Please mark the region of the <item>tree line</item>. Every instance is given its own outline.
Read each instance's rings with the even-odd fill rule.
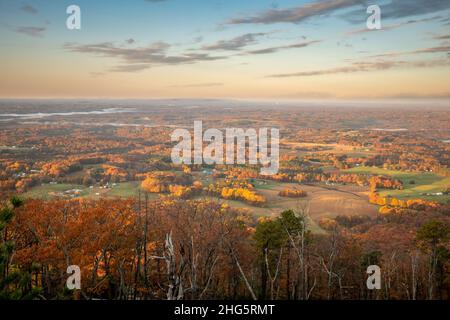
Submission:
[[[450,232],[448,219],[422,219],[418,228],[407,230],[404,226],[419,224],[416,220],[408,224],[403,220],[392,228],[393,221],[358,221],[346,227],[342,218],[324,228],[325,232],[311,233],[307,204],[285,211],[277,217],[256,218],[226,205],[211,200],[188,200],[169,198],[150,201],[145,193],[139,199],[61,200],[45,201],[12,199],[3,203],[0,215],[0,298],[7,299],[117,299],[129,300],[152,299],[433,299],[448,299],[450,295],[450,257],[449,244]],[[65,288],[66,270],[69,265],[79,265],[82,276],[82,290],[70,291]],[[367,267],[374,264],[379,265],[382,271],[382,290],[371,291],[366,288]],[[366,232],[355,232],[364,228],[372,228]]]

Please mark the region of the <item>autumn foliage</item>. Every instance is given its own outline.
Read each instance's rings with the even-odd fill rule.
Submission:
[[[279,196],[283,197],[296,198],[302,198],[307,197],[307,192],[303,190],[293,189],[292,189],[287,188],[279,192]]]

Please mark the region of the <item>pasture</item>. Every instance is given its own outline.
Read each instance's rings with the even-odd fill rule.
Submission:
[[[423,173],[407,172],[391,170],[375,167],[356,167],[351,169],[341,171],[347,173],[370,174],[379,175],[385,175],[402,181],[404,188],[403,190],[381,190],[380,195],[385,197],[389,195],[390,196],[405,200],[412,199],[421,199],[446,203],[450,202],[450,195],[430,195],[442,192],[450,186],[450,177],[443,177],[430,172],[431,173]]]

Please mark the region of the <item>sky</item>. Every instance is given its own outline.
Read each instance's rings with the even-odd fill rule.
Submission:
[[[325,0],[321,1],[295,0],[96,0],[38,0],[32,1],[0,0],[0,98],[194,98],[283,99],[364,99],[417,98],[450,98],[450,0]],[[381,30],[368,30],[366,23],[368,18],[367,7],[375,4],[381,8]],[[81,10],[81,30],[68,30],[66,8],[76,4]]]

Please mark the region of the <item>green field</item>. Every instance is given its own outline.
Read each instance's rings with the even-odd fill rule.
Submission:
[[[73,189],[78,189],[83,190],[80,196],[85,196],[89,195],[89,190],[84,187],[80,185],[66,184],[58,184],[54,185],[48,184],[43,185],[39,186],[33,188],[29,191],[23,194],[24,198],[44,199],[47,200],[53,197],[49,194],[53,192],[57,193],[62,192]]]
[[[253,182],[255,189],[264,190],[270,190],[280,185],[279,183],[274,181],[268,180],[266,180],[254,179]]]
[[[450,185],[450,177],[444,177],[436,175],[432,173],[417,173],[388,170],[376,167],[356,167],[351,169],[341,171],[347,173],[372,174],[381,175],[386,175],[402,181],[404,186],[404,190],[381,190],[380,195],[385,197],[389,195],[397,198],[406,200],[411,199],[422,199],[441,202],[442,203],[446,203],[450,202],[450,195],[444,195],[440,196],[432,195],[423,195],[426,193],[436,193],[445,191]],[[413,181],[415,183],[409,183]]]
[[[117,197],[121,197],[126,198],[133,197],[137,196],[140,189],[140,183],[138,182],[128,182],[124,183],[119,183],[108,192],[108,196]]]
[[[140,189],[140,182],[127,182],[125,183],[119,183],[115,186],[109,189],[102,189],[98,187],[90,188],[81,185],[65,184],[57,184],[53,185],[49,184],[34,187],[29,191],[24,194],[24,198],[31,198],[48,200],[55,197],[50,193],[62,193],[68,190],[77,189],[83,190],[77,197],[95,199],[101,197],[120,197],[125,198],[136,197]],[[156,195],[149,195],[152,197],[156,197]]]

